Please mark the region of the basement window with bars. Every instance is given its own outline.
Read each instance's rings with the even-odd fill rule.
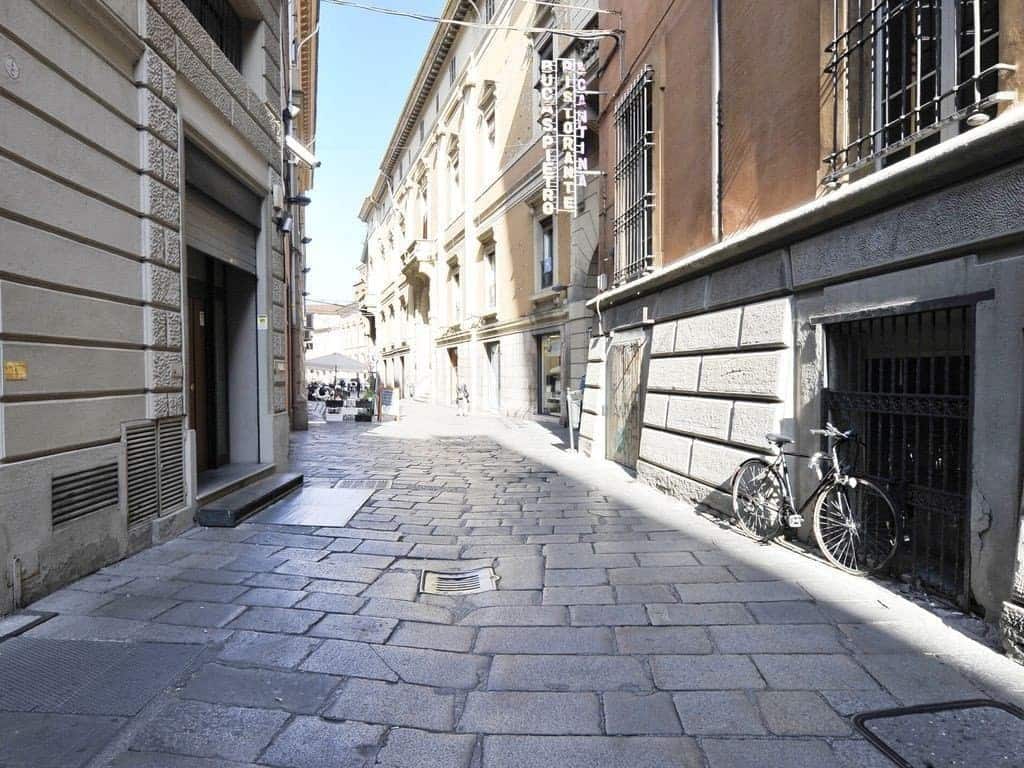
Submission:
[[[835,0],[836,36],[826,50],[832,57],[825,71],[833,83],[833,151],[824,159],[829,169],[824,183],[831,187],[896,162],[994,117],[999,102],[1015,100],[1015,92],[1000,90],[1001,74],[1016,68],[999,62],[999,0]]]
[[[237,70],[241,71],[242,55],[242,20],[227,0],[184,0],[185,5]]]
[[[616,162],[614,172],[614,185],[615,216],[613,228],[615,240],[615,264],[614,283],[618,285],[637,278],[653,269],[654,151],[653,106],[653,89],[654,69],[648,65],[616,105],[614,113],[616,142]]]

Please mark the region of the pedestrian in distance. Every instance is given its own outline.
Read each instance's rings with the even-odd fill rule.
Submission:
[[[469,416],[469,390],[465,383],[458,384],[456,389],[457,413],[458,416]]]

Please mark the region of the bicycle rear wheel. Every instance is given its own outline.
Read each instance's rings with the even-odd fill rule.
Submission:
[[[775,536],[781,528],[785,505],[785,494],[783,482],[773,467],[765,460],[758,458],[751,458],[742,463],[734,475],[732,487],[733,510],[739,524],[746,533],[762,542]]]
[[[896,553],[899,539],[899,523],[894,504],[883,490],[870,481],[851,477],[852,483],[834,483],[820,494],[815,504],[814,525],[815,538],[824,556],[837,567],[849,573],[860,575],[875,573],[884,569]]]

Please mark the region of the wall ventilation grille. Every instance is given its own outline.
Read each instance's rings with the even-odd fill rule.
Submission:
[[[123,438],[126,459],[127,505],[128,525],[130,527],[156,516],[159,510],[159,491],[157,477],[157,454],[156,425],[152,422],[140,422],[124,425]]]
[[[119,503],[119,479],[118,464],[112,463],[52,478],[51,495],[52,525],[56,526]]]
[[[159,514],[167,514],[183,506],[186,500],[184,486],[183,419],[179,417],[145,422],[137,422],[124,425],[123,439],[127,470],[127,514],[129,528],[155,517]]]
[[[158,449],[159,463],[160,503],[161,513],[166,514],[177,510],[185,505],[184,472],[184,421],[181,417],[160,420],[157,426],[159,442]]]

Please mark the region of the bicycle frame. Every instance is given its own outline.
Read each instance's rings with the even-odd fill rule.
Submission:
[[[797,454],[788,454],[780,447],[771,466],[779,475],[782,479],[786,496],[785,501],[788,507],[787,518],[789,514],[802,515],[809,504],[815,500],[825,488],[834,483],[843,479],[838,453],[838,447],[841,442],[830,438],[828,456],[821,453],[814,454],[810,459],[820,462],[828,457],[829,465],[821,474],[817,485],[813,491],[797,509],[788,464],[785,460],[787,456],[797,457]]]

